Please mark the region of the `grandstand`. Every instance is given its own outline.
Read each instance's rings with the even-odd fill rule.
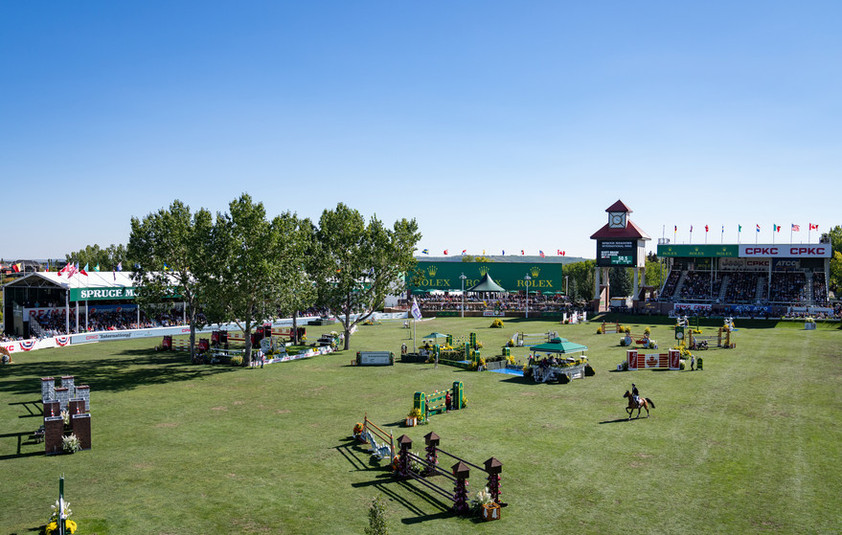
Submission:
[[[783,244],[761,245],[735,244],[711,245],[673,245],[661,239],[657,249],[657,256],[665,261],[668,272],[658,298],[660,313],[693,311],[714,314],[720,313],[757,316],[786,314],[796,308],[811,312],[831,311],[828,293],[829,263],[832,253],[831,244]]]

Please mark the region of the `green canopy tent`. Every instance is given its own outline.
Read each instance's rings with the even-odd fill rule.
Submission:
[[[480,282],[470,288],[467,289],[466,292],[489,293],[504,293],[507,291],[494,281],[491,277],[489,273],[486,273],[480,281]]]
[[[553,338],[550,342],[533,346],[530,346],[530,349],[535,352],[566,354],[575,353],[583,353],[588,350],[587,346],[581,344],[575,343],[563,338]]]
[[[422,337],[422,340],[433,339],[447,338],[447,334],[437,333],[439,332],[434,332],[426,336]]]

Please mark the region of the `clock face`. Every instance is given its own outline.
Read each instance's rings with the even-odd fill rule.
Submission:
[[[682,331],[678,331],[677,333],[676,331],[676,339],[680,339],[679,340],[684,338],[684,334]]]
[[[611,213],[609,216],[609,227],[614,228],[625,228],[625,218],[623,213]]]

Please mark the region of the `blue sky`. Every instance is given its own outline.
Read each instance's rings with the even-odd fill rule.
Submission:
[[[784,228],[774,241],[788,241],[790,224],[802,226],[793,241],[806,241],[808,222],[823,230],[839,223],[842,170],[842,4],[835,2],[528,2],[0,2],[0,180],[4,202],[0,255],[7,259],[58,257],[91,244],[127,243],[132,215],[141,217],[177,200],[218,212],[243,191],[264,203],[270,216],[289,210],[314,219],[340,201],[389,223],[404,216],[417,219],[423,236],[419,250],[479,253],[565,251],[570,255],[594,257],[595,245],[588,237],[608,220],[603,210],[620,198],[634,210],[631,218],[655,239],[679,226],[678,241],[704,242],[703,225],[711,226],[708,242],[735,241],[737,224],[743,224],[743,241],[754,242],[754,224],[761,224],[760,242],[771,242],[773,222]]]

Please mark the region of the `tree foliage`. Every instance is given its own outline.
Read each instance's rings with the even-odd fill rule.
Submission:
[[[830,262],[830,271],[828,285],[828,289],[833,292],[838,298],[842,287],[842,226],[837,225],[828,232],[822,235],[821,242],[830,243],[832,248],[833,253]]]
[[[571,300],[576,301],[589,301],[593,299],[594,289],[594,278],[595,260],[587,260],[585,261],[571,263],[564,266],[564,273],[568,280],[568,293]]]
[[[244,363],[248,366],[251,362],[251,335],[255,327],[264,320],[274,316],[278,302],[285,290],[284,285],[286,271],[291,267],[284,256],[281,235],[284,224],[281,215],[268,222],[263,203],[254,203],[251,197],[245,193],[229,204],[229,211],[224,214],[218,214],[213,228],[212,239],[213,263],[208,269],[206,301],[207,312],[212,322],[235,322],[244,334],[245,342]]]
[[[199,313],[203,296],[202,285],[202,275],[210,253],[208,248],[212,225],[212,215],[204,208],[191,215],[190,207],[176,199],[168,209],[162,209],[141,219],[133,217],[131,221],[131,231],[127,252],[128,259],[133,264],[133,279],[136,286],[135,298],[139,306],[149,313],[157,312],[175,297],[185,304],[190,330],[190,358],[194,357],[195,330],[202,325],[202,317]]]
[[[87,265],[93,270],[97,265],[101,271],[113,271],[119,263],[127,263],[127,247],[121,244],[112,244],[103,249],[97,244],[86,246],[84,249],[66,254],[65,258],[67,262],[78,262],[81,267]]]
[[[359,212],[340,202],[334,210],[325,210],[320,219],[316,237],[313,266],[319,303],[341,315],[345,333],[345,350],[349,349],[352,327],[368,318],[377,308],[383,305],[388,294],[399,294],[404,291],[403,274],[411,269],[416,263],[413,252],[421,236],[415,220],[400,219],[390,229],[374,216],[367,224]]]

